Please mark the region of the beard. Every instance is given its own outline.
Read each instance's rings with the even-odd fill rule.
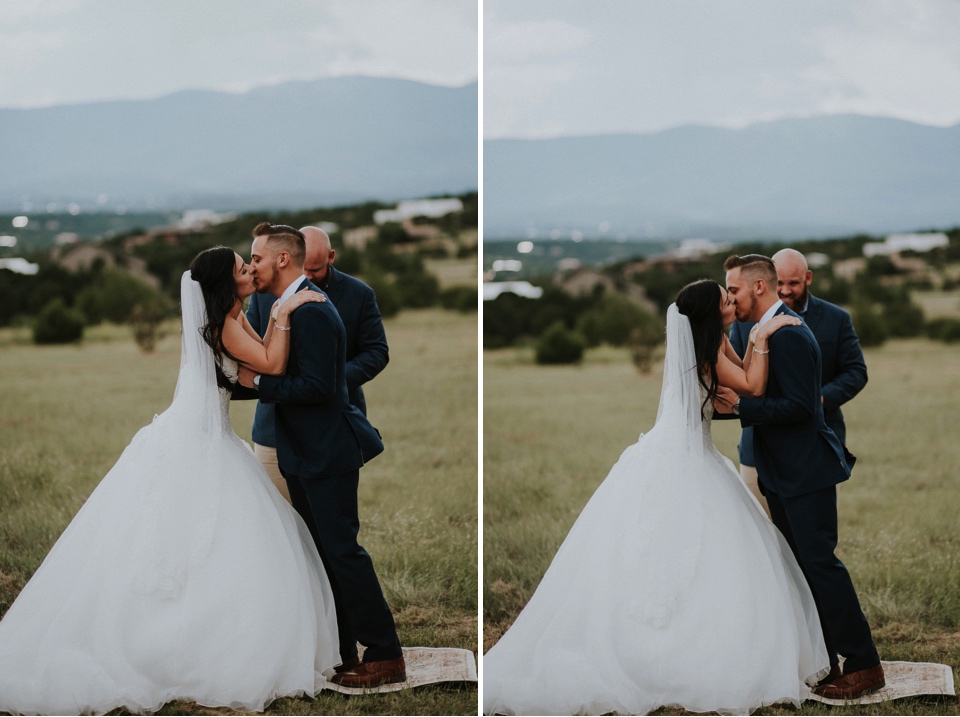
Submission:
[[[319,288],[325,292],[330,282],[331,276],[331,271],[332,267],[328,265],[324,274],[323,277],[318,280],[312,282]]]
[[[757,303],[756,298],[752,293],[749,297],[749,304],[746,300],[742,303],[738,300],[735,306],[736,319],[742,322],[749,321],[752,314]]]
[[[805,287],[802,293],[791,298],[779,297],[788,308],[793,311],[799,313],[807,303],[809,295],[809,291],[807,287]]]

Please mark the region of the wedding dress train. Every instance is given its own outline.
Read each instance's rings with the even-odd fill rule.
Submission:
[[[229,419],[229,391],[217,388],[212,353],[197,333],[204,316],[202,295],[187,271],[182,281],[184,331],[180,377],[172,407],[141,429],[74,518],[0,622],[0,711],[24,714],[92,714],[123,707],[135,713],[155,711],[170,700],[183,699],[206,705],[258,711],[276,697],[315,693],[339,661],[334,596],[307,526],[275,489],[249,446],[233,433]],[[222,371],[235,381],[237,365],[226,361]]]
[[[813,598],[790,548],[740,480],[733,464],[715,449],[710,434],[710,420],[700,420],[702,394],[697,378],[689,322],[673,305],[668,312],[667,351],[660,407],[655,427],[626,450],[584,508],[557,553],[532,598],[500,641],[484,655],[482,665],[484,713],[550,715],[622,713],[642,715],[667,704],[693,711],[744,715],[763,705],[781,702],[799,703],[809,694],[805,682],[830,667]]]

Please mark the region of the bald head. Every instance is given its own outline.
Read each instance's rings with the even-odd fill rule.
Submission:
[[[778,251],[772,258],[776,269],[778,280],[777,290],[779,298],[793,311],[799,312],[805,309],[809,296],[808,288],[812,280],[812,273],[803,254],[793,249],[788,248]]]
[[[304,273],[308,279],[322,289],[326,289],[330,279],[330,267],[334,264],[335,252],[332,248],[329,236],[322,229],[312,226],[307,226],[300,229],[304,237],[306,248],[306,255],[304,263]]]

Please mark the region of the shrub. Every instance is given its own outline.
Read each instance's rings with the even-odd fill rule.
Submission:
[[[925,332],[931,339],[938,340],[948,343],[952,343],[960,341],[960,320],[953,318],[940,318],[929,321],[925,326]]]
[[[466,286],[457,286],[445,289],[440,294],[440,303],[445,309],[458,311],[465,313],[476,312],[478,307],[478,293],[476,287]]]
[[[440,291],[438,280],[432,275],[422,270],[418,271],[412,270],[397,275],[396,287],[399,293],[401,302],[404,307],[423,308],[435,305],[438,300]]]
[[[68,308],[61,299],[57,298],[49,302],[40,312],[37,316],[33,326],[33,339],[36,344],[53,344],[70,343],[78,341],[82,338],[85,324],[84,316],[77,309]]]
[[[115,323],[124,323],[129,319],[133,307],[142,302],[159,300],[159,294],[149,285],[130,274],[121,270],[111,269],[104,269],[95,281],[80,291],[76,300],[76,306],[86,318],[88,324],[97,324],[105,320]]]
[[[886,341],[888,334],[886,323],[883,317],[871,303],[864,301],[860,301],[853,307],[852,320],[861,346],[880,346]]]
[[[374,290],[376,301],[381,313],[382,317],[386,318],[394,316],[399,313],[402,305],[401,296],[399,291],[394,282],[384,275],[379,273],[374,273],[364,277],[365,282]]]
[[[652,333],[657,335],[658,340],[662,340],[662,326],[656,318],[638,304],[621,294],[607,293],[600,297],[597,307],[581,314],[577,320],[576,327],[584,336],[590,346],[596,346],[603,342],[615,346],[623,346],[631,343],[631,336],[635,330],[645,334]]]
[[[158,300],[148,300],[136,304],[131,311],[129,320],[133,329],[134,339],[142,352],[147,353],[154,351],[157,343],[164,334],[162,324],[167,312],[164,303]]]
[[[632,362],[641,373],[649,373],[652,367],[654,355],[658,347],[662,345],[664,340],[664,327],[658,320],[654,319],[632,329],[629,339],[629,344]]]
[[[924,314],[922,308],[912,301],[908,290],[904,285],[890,289],[890,299],[884,303],[882,309],[889,336],[902,338],[919,336],[923,332],[924,322]]]
[[[558,321],[549,327],[541,336],[536,345],[536,363],[541,364],[567,364],[581,361],[587,344],[586,339],[578,332],[567,329],[562,322]]]

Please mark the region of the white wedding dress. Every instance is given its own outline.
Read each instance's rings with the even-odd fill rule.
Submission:
[[[257,712],[276,697],[316,693],[339,660],[336,619],[330,584],[306,525],[275,489],[251,449],[232,430],[229,419],[229,392],[216,387],[212,352],[197,332],[205,320],[202,295],[187,271],[181,283],[184,331],[180,376],[172,406],[141,429],[74,518],[0,622],[0,711],[24,714],[92,714],[123,707],[135,713],[155,711],[170,700],[181,699]],[[236,363],[223,366],[224,373],[236,379]]]
[[[701,421],[700,406],[703,396],[697,377],[689,321],[672,305],[668,312],[664,382],[657,422],[651,431],[627,448],[580,514],[527,605],[507,632],[482,658],[483,712],[521,715],[644,714],[668,704],[691,711],[746,714],[761,706],[779,702],[799,703],[809,694],[805,679],[814,679],[830,667],[812,594],[788,545],[741,482],[731,462],[715,450],[710,433],[710,420]]]

